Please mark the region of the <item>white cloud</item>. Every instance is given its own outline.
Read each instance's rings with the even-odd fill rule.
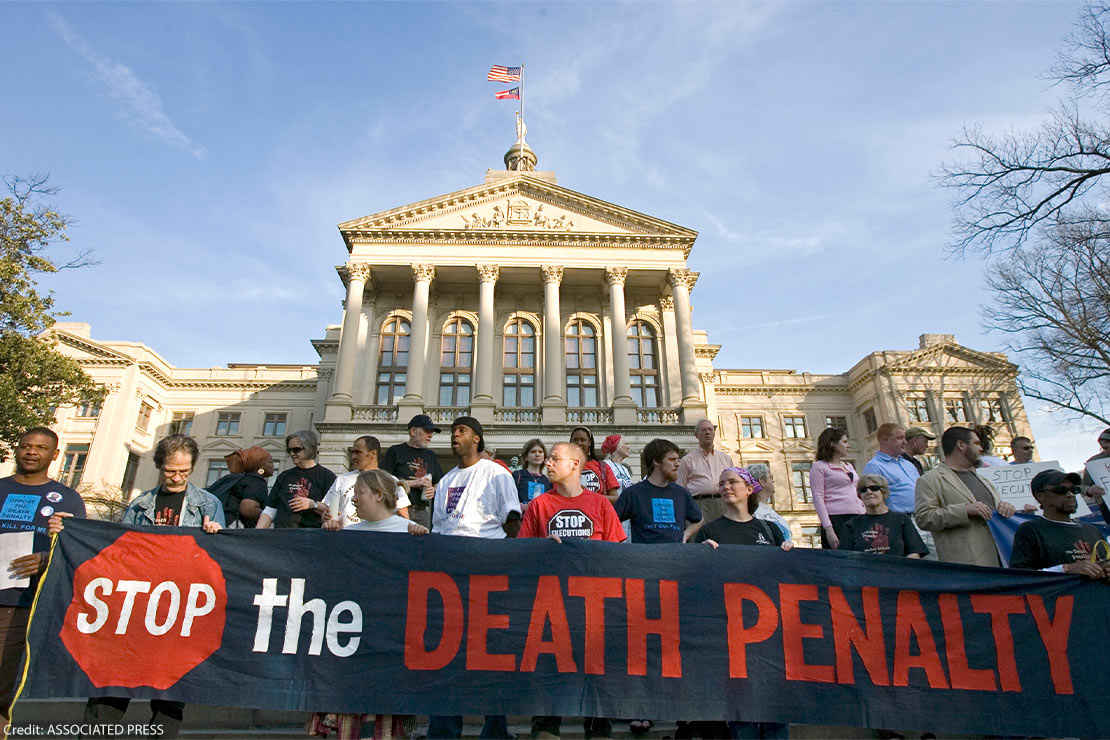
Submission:
[[[133,69],[122,63],[114,61],[100,54],[89,45],[64,18],[53,12],[47,13],[55,30],[67,45],[82,57],[90,66],[97,79],[105,86],[109,95],[123,105],[122,112],[134,125],[148,134],[201,160],[206,159],[207,150],[194,142],[172,122],[163,109],[162,100],[155,90],[138,76]]]

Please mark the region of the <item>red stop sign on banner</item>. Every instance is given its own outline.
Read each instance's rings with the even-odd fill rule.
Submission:
[[[60,638],[96,688],[106,686],[168,688],[219,648],[222,638],[227,600],[225,581],[219,565],[188,536],[127,532],[112,544],[77,568],[73,583],[73,599],[67,611]]]

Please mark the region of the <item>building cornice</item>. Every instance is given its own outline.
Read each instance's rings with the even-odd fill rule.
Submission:
[[[975,377],[997,379],[1013,382],[1019,374],[1019,367],[1010,363],[1006,363],[1006,368],[1000,365],[995,367],[932,367],[892,366],[888,365],[868,370],[850,383],[849,390],[853,392],[880,375],[899,378],[929,376],[927,377],[950,376]]]
[[[503,244],[507,246],[548,247],[584,249],[595,248],[623,248],[643,250],[665,250],[682,249],[684,258],[689,256],[694,241],[692,237],[626,234],[613,234],[582,232],[541,232],[498,230],[453,230],[447,229],[419,230],[360,229],[345,232],[344,236],[349,248],[356,246],[387,246],[401,244],[458,245],[476,245]]]
[[[736,396],[800,395],[811,395],[815,393],[840,394],[845,394],[850,392],[848,387],[841,386],[831,387],[825,387],[814,385],[784,386],[750,386],[728,385],[714,385],[715,395]]]

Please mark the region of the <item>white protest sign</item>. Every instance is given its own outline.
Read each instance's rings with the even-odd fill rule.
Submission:
[[[994,466],[976,469],[976,472],[992,484],[1002,500],[1011,503],[1019,513],[1027,503],[1032,504],[1039,509],[1039,505],[1031,491],[1031,480],[1039,473],[1046,470],[1062,470],[1059,461],[1044,461],[1046,462]],[[1077,515],[1085,515],[1089,513],[1089,509],[1081,497],[1077,497]]]
[[[1110,458],[1103,458],[1101,459],[1091,460],[1086,463],[1086,469],[1095,485],[1098,485],[1110,492]]]
[[[16,576],[9,569],[10,562],[19,557],[31,554],[33,550],[33,531],[21,531],[17,532],[8,532],[0,534],[0,588],[27,588],[30,583],[29,578]]]

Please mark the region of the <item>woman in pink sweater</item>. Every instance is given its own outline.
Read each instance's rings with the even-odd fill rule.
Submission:
[[[810,480],[814,503],[822,528],[822,544],[825,549],[837,549],[845,524],[854,517],[866,512],[855,491],[857,475],[852,465],[842,459],[847,453],[848,435],[845,429],[832,427],[824,430],[818,438],[816,460],[811,467]]]

